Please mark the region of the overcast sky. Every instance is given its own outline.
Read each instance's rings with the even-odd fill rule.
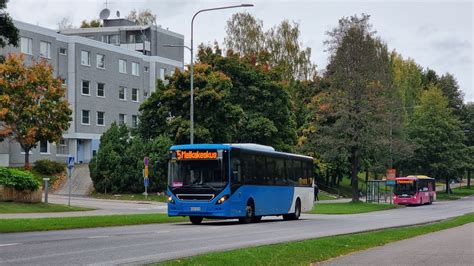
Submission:
[[[407,1],[403,0],[386,2],[349,0],[343,1],[260,0],[228,1],[205,0],[195,1],[171,0],[108,0],[108,7],[112,12],[111,18],[115,17],[116,11],[120,11],[122,17],[126,16],[133,8],[139,10],[149,8],[157,15],[157,24],[184,35],[186,44],[189,45],[190,35],[190,24],[193,14],[200,9],[251,2],[255,7],[216,11],[199,14],[196,19],[194,35],[195,45],[202,42],[211,44],[215,40],[222,44],[225,34],[225,23],[234,12],[247,11],[263,21],[265,30],[286,19],[300,23],[301,43],[312,48],[312,58],[320,70],[325,68],[328,55],[322,42],[328,37],[324,33],[338,24],[338,18],[364,13],[371,15],[371,22],[378,34],[388,45],[390,50],[396,49],[405,58],[413,58],[419,65],[433,69],[440,75],[447,72],[452,73],[457,79],[465,95],[465,101],[474,101],[473,35],[474,25],[474,1]],[[62,18],[67,17],[77,27],[83,19],[98,18],[98,14],[105,6],[105,0],[10,0],[6,9],[14,19],[54,29]],[[189,62],[189,54],[185,53],[185,62]]]

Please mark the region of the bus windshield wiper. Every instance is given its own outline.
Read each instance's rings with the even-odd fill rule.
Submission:
[[[214,190],[216,190],[216,188],[209,184],[205,183],[202,183],[198,185],[205,186],[206,186]]]

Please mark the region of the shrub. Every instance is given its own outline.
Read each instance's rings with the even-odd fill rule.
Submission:
[[[65,168],[65,164],[50,160],[46,159],[42,159],[44,160],[39,160],[34,163],[34,165],[33,169],[39,173],[41,174],[48,175],[54,175],[63,172]]]
[[[2,167],[0,167],[0,184],[5,186],[14,188],[18,190],[37,190],[40,186],[40,182],[36,180],[32,174],[28,172],[17,169]]]

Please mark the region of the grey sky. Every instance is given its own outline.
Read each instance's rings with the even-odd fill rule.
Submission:
[[[195,45],[202,42],[211,44],[215,39],[221,44],[225,36],[225,23],[234,12],[247,11],[263,21],[265,30],[285,19],[300,23],[301,39],[304,45],[312,48],[312,58],[320,70],[325,68],[328,56],[322,43],[326,38],[325,32],[335,26],[340,17],[363,13],[371,14],[371,22],[378,33],[387,43],[390,49],[395,49],[406,58],[411,57],[424,68],[428,67],[440,74],[450,72],[456,77],[465,95],[465,101],[474,101],[473,62],[474,54],[473,43],[474,33],[474,5],[473,1],[391,1],[387,2],[367,1],[315,1],[265,0],[223,1],[208,0],[194,1],[172,0],[108,0],[108,7],[113,15],[119,10],[122,17],[127,15],[130,10],[150,8],[157,16],[157,23],[164,27],[185,35],[186,44],[189,45],[190,35],[190,22],[194,13],[200,9],[242,3],[253,3],[256,7],[216,11],[199,14],[195,21]],[[83,19],[97,18],[101,9],[105,7],[105,0],[10,0],[7,9],[14,19],[54,29],[62,18],[68,17],[74,25],[78,26]],[[185,60],[189,63],[189,54],[185,53]]]

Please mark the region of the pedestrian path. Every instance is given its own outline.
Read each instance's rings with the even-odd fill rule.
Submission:
[[[323,262],[317,265],[380,265],[382,261],[384,265],[473,265],[474,259],[474,223],[470,223],[462,226],[420,236],[396,242],[364,251],[345,256],[339,257],[329,261]]]
[[[99,199],[84,197],[71,197],[71,205],[75,206],[91,208],[95,208],[97,210],[88,211],[66,212],[42,213],[26,213],[4,214],[0,214],[0,219],[23,218],[36,218],[59,217],[97,216],[106,215],[146,214],[155,213],[167,213],[167,204],[160,202],[136,201],[115,200]],[[68,196],[49,195],[48,200],[51,203],[67,205],[68,201]]]

